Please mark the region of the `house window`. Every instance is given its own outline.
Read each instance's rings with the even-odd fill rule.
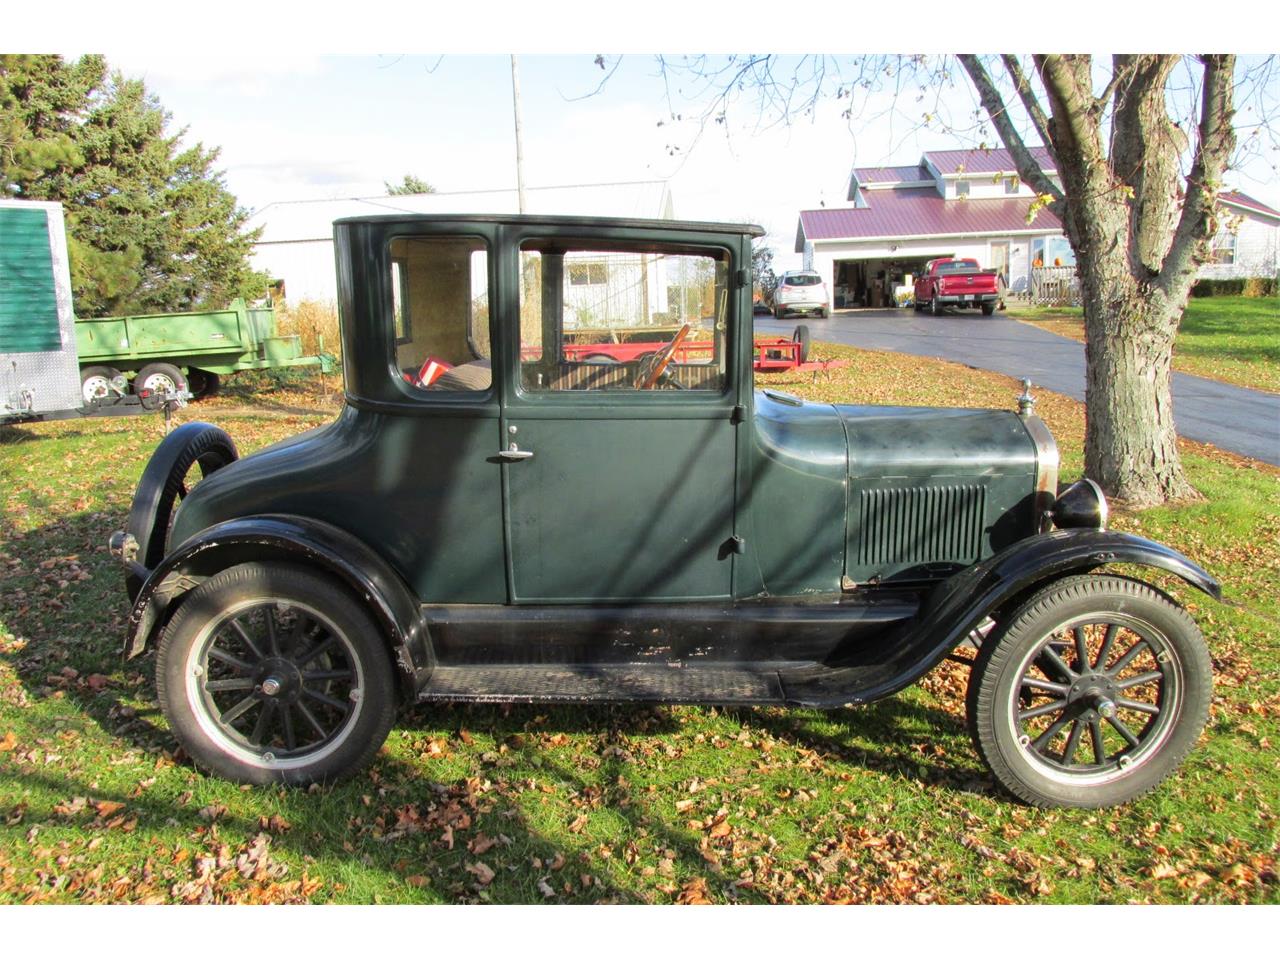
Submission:
[[[607,284],[608,280],[608,264],[604,262],[581,262],[567,264],[570,285],[583,286],[590,285],[595,286]]]
[[[962,180],[956,180],[956,196],[960,198],[969,196],[970,192],[970,184],[968,180]]]
[[[1020,185],[1020,181],[1018,177],[1008,177],[1004,179],[1004,191],[1006,195],[1016,195],[1019,191]]]
[[[1210,262],[1218,264],[1231,265],[1235,263],[1237,235],[1229,231],[1225,231],[1218,234],[1212,241]]]

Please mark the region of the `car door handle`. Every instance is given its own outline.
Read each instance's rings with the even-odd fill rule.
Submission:
[[[498,459],[503,461],[512,462],[516,462],[526,460],[532,458],[534,454],[532,450],[518,450],[513,443],[511,449],[503,450],[498,453]]]

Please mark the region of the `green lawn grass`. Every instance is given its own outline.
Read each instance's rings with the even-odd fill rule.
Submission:
[[[1280,483],[1274,470],[1187,445],[1187,467],[1205,502],[1116,518],[1117,526],[1163,540],[1197,558],[1223,579],[1229,603],[1219,606],[1177,582],[1160,581],[1194,609],[1214,654],[1217,688],[1209,730],[1180,771],[1153,794],[1113,811],[1040,811],[997,794],[963,730],[964,665],[948,662],[914,689],[866,708],[833,711],[672,707],[419,707],[406,713],[370,769],[343,785],[308,790],[246,789],[203,775],[179,754],[155,703],[152,656],[125,664],[118,658],[127,611],[120,569],[104,550],[107,535],[122,524],[138,474],[161,435],[158,418],[0,428],[0,902],[892,902],[1277,902],[1279,743]],[[852,361],[828,377],[777,375],[771,384],[818,399],[1011,407],[1019,388],[1013,380],[940,362],[817,345],[814,352]],[[328,420],[336,409],[293,382],[259,396],[251,383],[185,413],[225,425],[245,453]],[[1079,469],[1083,414],[1074,401],[1046,393],[1038,406],[1062,444],[1067,476]]]
[[[1174,367],[1180,371],[1258,389],[1280,392],[1280,300],[1274,297],[1252,298],[1236,296],[1191,298],[1183,317],[1175,346]],[[1010,306],[1009,315],[1076,340],[1084,340],[1082,312],[1079,308],[1031,307]]]

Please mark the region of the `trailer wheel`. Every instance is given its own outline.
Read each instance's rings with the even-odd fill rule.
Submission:
[[[803,363],[807,362],[810,351],[810,334],[807,325],[801,324],[794,329],[792,341],[799,344],[798,357],[798,362]]]
[[[84,368],[81,372],[82,399],[85,406],[92,406],[110,398],[113,393],[113,386],[122,375],[120,371],[112,367],[95,365]]]
[[[193,367],[189,369],[187,376],[188,386],[192,394],[193,399],[203,399],[216,395],[220,388],[220,378],[218,374]]]
[[[189,391],[188,380],[178,367],[163,361],[146,365],[139,372],[133,382],[134,393],[144,388],[156,393],[174,392],[181,393]]]

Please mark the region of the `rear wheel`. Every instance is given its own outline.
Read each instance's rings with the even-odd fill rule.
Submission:
[[[221,777],[252,784],[333,782],[357,771],[372,759],[393,725],[396,699],[392,668],[379,631],[364,607],[338,583],[302,567],[283,564],[241,564],[225,570],[193,589],[165,629],[157,653],[158,697],[178,741],[199,765]]]
[[[113,367],[96,365],[84,368],[81,372],[82,401],[85,406],[92,406],[118,396],[117,389],[122,384],[123,376],[119,370]]]
[[[798,352],[798,360],[801,364],[807,361],[810,353],[810,333],[807,325],[801,324],[794,329],[792,341],[799,345]]]
[[[1182,608],[1146,584],[1119,577],[1092,575],[1065,579],[1037,593],[982,645],[971,676],[967,705],[969,723],[979,752],[1000,785],[1022,800],[1038,806],[1102,807],[1124,803],[1154,788],[1175,769],[1197,740],[1207,717],[1212,690],[1211,664],[1200,630]]]
[[[179,368],[169,363],[159,362],[144,366],[135,377],[133,384],[135,394],[144,388],[156,394],[186,392],[188,388],[188,381]]]
[[[981,311],[984,316],[993,316],[996,307],[995,303],[983,303],[981,306]]]
[[[216,395],[220,387],[220,378],[218,374],[196,368],[190,368],[187,376],[188,386],[194,399],[202,399]]]

